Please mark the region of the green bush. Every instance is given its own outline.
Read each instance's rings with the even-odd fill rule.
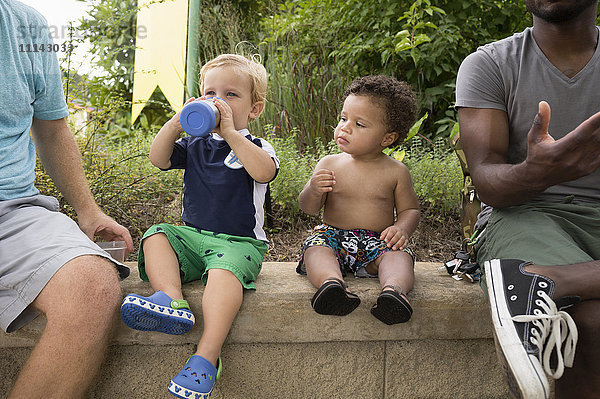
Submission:
[[[458,214],[460,207],[460,193],[463,182],[463,174],[457,157],[448,147],[443,140],[436,140],[434,148],[424,148],[421,140],[416,139],[412,144],[403,162],[407,165],[412,177],[414,189],[421,203],[423,217],[443,218]]]
[[[150,164],[148,154],[151,139],[145,138],[122,141],[110,140],[106,132],[96,131],[88,136],[82,133],[75,134],[82,154],[83,166],[94,198],[104,212],[129,229],[136,246],[144,231],[153,224],[159,222],[178,223],[180,215],[180,200],[183,174],[178,171],[163,172]],[[63,212],[76,220],[76,215],[59,192],[38,161],[36,168],[36,186],[42,194],[58,197]],[[135,137],[144,137],[139,134]]]
[[[531,23],[522,1],[508,0],[484,0],[475,2],[443,0],[433,2],[429,0],[381,0],[377,1],[353,0],[289,0],[280,6],[278,14],[263,19],[264,29],[270,40],[286,40],[286,52],[292,61],[315,71],[307,75],[317,81],[323,73],[321,67],[335,66],[335,78],[329,85],[338,86],[345,79],[351,79],[361,75],[383,73],[408,81],[419,94],[420,114],[428,112],[431,117],[426,124],[426,136],[433,139],[436,135],[447,137],[456,118],[452,105],[454,101],[454,84],[458,67],[465,56],[482,44],[508,36]],[[292,118],[302,119],[309,115],[292,115]],[[314,92],[325,91],[325,86],[321,85]],[[330,132],[323,130],[319,133],[325,136]],[[336,97],[329,97],[332,102]],[[289,87],[294,87],[291,81]]]
[[[303,216],[303,212],[299,209],[298,197],[304,186],[312,175],[316,163],[324,156],[335,151],[333,141],[328,146],[318,141],[311,151],[300,154],[296,147],[298,130],[293,130],[288,134],[283,137],[276,137],[272,134],[273,130],[272,126],[267,126],[266,130],[271,132],[272,137],[268,138],[275,150],[280,161],[280,167],[277,178],[270,185],[272,202],[287,218],[296,219]]]

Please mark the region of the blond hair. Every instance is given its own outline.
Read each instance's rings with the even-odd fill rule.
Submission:
[[[265,67],[257,60],[258,56],[245,57],[241,55],[233,54],[222,54],[206,63],[201,69],[200,74],[200,91],[203,92],[204,80],[207,72],[212,69],[220,67],[231,67],[235,68],[237,72],[245,74],[250,78],[251,84],[251,99],[253,104],[265,101],[267,92],[267,73]]]

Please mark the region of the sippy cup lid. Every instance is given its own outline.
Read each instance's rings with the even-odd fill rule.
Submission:
[[[216,119],[215,112],[213,108],[214,107],[203,101],[194,101],[183,107],[180,116],[180,122],[184,131],[190,135],[195,136],[206,136],[213,130],[216,124]]]

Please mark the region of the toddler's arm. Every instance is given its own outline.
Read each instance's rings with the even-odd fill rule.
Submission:
[[[220,117],[219,134],[225,139],[248,173],[254,180],[260,183],[266,183],[271,181],[275,176],[277,169],[275,162],[268,153],[237,132],[234,127],[232,111],[228,104],[221,99],[215,99],[214,102],[220,113]],[[249,117],[253,118],[254,113],[251,113]]]
[[[382,231],[380,238],[386,242],[393,250],[402,250],[408,245],[409,239],[417,228],[420,216],[418,199],[414,191],[410,175],[407,168],[403,165],[401,165],[398,172],[398,181],[394,192],[396,215],[396,222],[392,225]]]
[[[173,146],[175,142],[180,136],[183,131],[180,122],[181,109],[167,122],[163,126],[157,134],[152,143],[149,154],[150,161],[153,165],[162,169],[168,169],[171,165],[170,159],[173,151]],[[188,99],[185,104],[195,100],[193,97]]]
[[[419,209],[407,209],[398,214],[395,224],[387,228],[381,233],[380,238],[386,242],[388,246],[395,250],[401,250],[407,247],[410,237],[414,232],[419,220]]]
[[[314,173],[306,184],[299,196],[299,207],[305,212],[312,215],[318,214],[326,199],[327,193],[333,190],[335,179],[334,171],[324,168],[324,158],[317,163]]]

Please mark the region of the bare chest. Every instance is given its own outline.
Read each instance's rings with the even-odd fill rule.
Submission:
[[[364,171],[353,168],[342,168],[335,171],[336,183],[333,188],[332,195],[342,198],[354,199],[377,200],[392,200],[396,182],[392,177],[380,171]]]

